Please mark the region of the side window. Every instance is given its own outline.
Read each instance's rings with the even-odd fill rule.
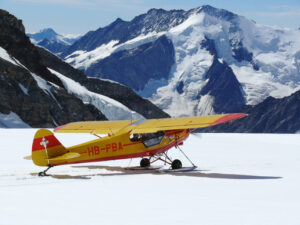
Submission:
[[[152,133],[135,134],[131,134],[130,136],[130,140],[133,142],[137,142],[141,141],[145,146],[145,147],[149,147],[160,144],[165,134],[163,131],[158,131],[160,132]]]
[[[145,147],[149,147],[160,144],[164,136],[164,132],[160,131],[156,133],[143,134],[142,137],[142,141],[145,146]]]

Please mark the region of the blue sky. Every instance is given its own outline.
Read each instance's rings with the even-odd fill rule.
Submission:
[[[232,0],[210,0],[212,1],[198,0],[0,0],[0,8],[8,11],[23,20],[27,32],[36,32],[43,28],[51,27],[59,33],[69,34],[81,34],[107,25],[119,17],[125,20],[130,20],[138,15],[146,12],[151,8],[178,9],[191,9],[206,4],[219,8],[223,8],[251,19],[261,24],[285,27],[296,28],[300,28],[300,0],[254,0],[250,1]]]

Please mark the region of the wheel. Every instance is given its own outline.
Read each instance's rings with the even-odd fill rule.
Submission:
[[[180,160],[176,159],[172,162],[171,168],[172,166],[172,169],[178,169],[182,168],[182,164]]]
[[[147,158],[142,158],[140,162],[140,166],[143,167],[149,167],[150,165],[150,160]]]

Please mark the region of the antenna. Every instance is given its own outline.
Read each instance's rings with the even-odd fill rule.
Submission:
[[[133,120],[133,112],[134,111],[130,110],[131,118],[131,124]]]

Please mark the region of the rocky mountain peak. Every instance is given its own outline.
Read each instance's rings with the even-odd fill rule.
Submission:
[[[43,39],[48,39],[50,41],[56,40],[56,39],[58,35],[52,28],[47,28],[43,29],[36,33],[32,33],[32,34],[29,33],[26,35],[38,42],[41,41],[45,40]]]
[[[4,10],[0,9],[0,25],[6,24],[7,25],[15,29],[18,29],[20,32],[25,33],[25,27],[23,25],[22,20],[20,20],[15,17],[8,12]]]
[[[238,15],[224,9],[221,9],[213,7],[209,5],[203,5],[203,6],[198,8],[198,13],[204,12],[205,13],[211,16],[218,18],[223,19],[227,21],[231,21],[237,18],[238,16]]]

